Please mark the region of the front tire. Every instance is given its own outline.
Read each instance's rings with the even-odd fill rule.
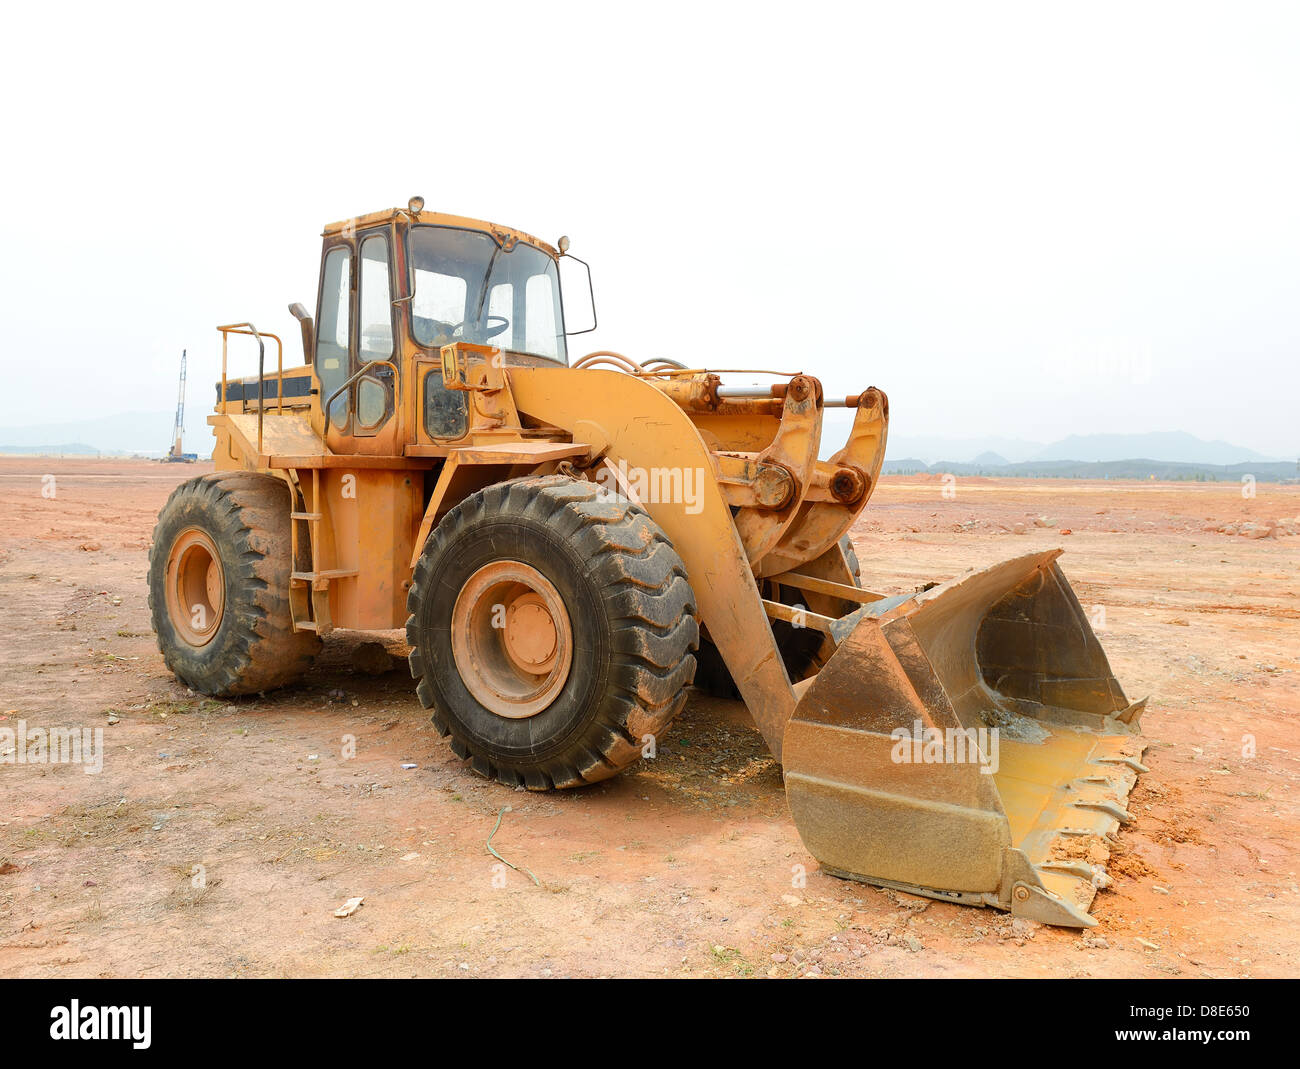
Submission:
[[[696,667],[692,652],[698,644],[695,601],[681,560],[665,535],[639,506],[603,494],[595,484],[559,475],[521,479],[495,485],[470,496],[441,520],[424,546],[408,597],[410,664],[420,700],[457,755],[470,761],[475,771],[506,784],[540,790],[578,786],[609,778],[638,759],[646,736],[659,738],[682,707]]]
[[[288,599],[290,572],[290,503],[287,485],[273,476],[241,471],[208,474],[177,486],[159,513],[150,550],[149,603],[153,626],[166,665],[184,684],[201,693],[221,697],[262,692],[290,683],[304,672],[322,644],[314,633],[293,631]]]

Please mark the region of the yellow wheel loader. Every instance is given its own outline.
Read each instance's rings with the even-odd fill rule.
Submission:
[[[331,629],[405,629],[418,697],[456,753],[498,782],[540,790],[592,784],[630,766],[681,710],[693,680],[737,693],[783,769],[791,813],[806,846],[828,873],[955,902],[992,906],[1043,922],[1084,927],[1132,786],[1142,767],[1141,704],[1127,700],[1052,551],[1031,554],[901,596],[864,589],[847,532],[876,487],[884,457],[889,403],[876,387],[833,399],[806,373],[772,373],[760,388],[726,381],[729,374],[662,359],[642,363],[610,351],[569,358],[560,276],[568,252],[506,226],[429,211],[418,197],[408,204],[325,227],[316,315],[294,304],[306,363],[286,369],[281,338],[245,323],[220,326],[223,355],[213,425],[216,472],[180,485],[158,516],[148,576],[154,627],[168,667],[191,688],[217,696],[261,692],[299,678]],[[822,413],[835,406],[855,413],[847,441],[823,461]],[[258,349],[256,376],[227,376],[231,340]]]

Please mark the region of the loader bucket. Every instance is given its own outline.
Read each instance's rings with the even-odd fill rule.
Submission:
[[[1117,826],[1130,820],[1124,804],[1143,765],[1138,719],[1145,702],[1127,701],[1071,587],[1055,563],[1060,549],[1016,558],[916,593],[873,602],[831,625],[838,647],[822,670],[806,684],[784,735],[783,760],[790,808],[805,845],[828,873],[949,901],[998,907],[1041,922],[1076,927],[1093,926],[1088,910],[1098,889],[1109,882],[1103,867]]]

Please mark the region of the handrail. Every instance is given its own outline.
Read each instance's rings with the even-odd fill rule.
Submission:
[[[263,445],[264,373],[264,346],[263,337],[269,337],[276,341],[278,350],[277,371],[277,412],[283,412],[283,344],[279,336],[268,332],[259,332],[253,324],[246,322],[227,325],[220,325],[216,328],[222,333],[222,371],[221,412],[224,416],[227,411],[227,369],[228,335],[232,333],[250,336],[256,338],[259,348],[258,373],[258,433],[257,448],[260,456]]]
[[[355,382],[373,368],[380,365],[389,367],[393,373],[394,379],[398,378],[398,369],[392,360],[376,359],[369,361],[363,365],[328,396],[322,407],[326,429],[328,430],[332,405],[335,399]]]

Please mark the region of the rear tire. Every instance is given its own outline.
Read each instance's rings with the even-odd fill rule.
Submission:
[[[314,633],[293,631],[288,599],[290,571],[290,502],[287,485],[273,476],[241,471],[208,474],[177,486],[159,513],[150,550],[149,605],[158,644],[168,668],[186,685],[204,694],[225,697],[271,690],[299,678],[322,645]]]
[[[470,496],[441,520],[425,543],[408,596],[410,663],[419,698],[457,755],[470,760],[475,771],[506,784],[540,790],[578,786],[608,778],[637,760],[647,735],[659,738],[682,707],[696,667],[693,652],[698,643],[695,602],[682,561],[665,535],[639,506],[603,494],[595,484],[558,475],[522,479],[494,485]],[[532,690],[525,672],[517,685],[509,663],[522,649],[532,649],[539,670]],[[513,633],[515,606],[525,604],[533,624]],[[500,622],[486,625],[474,599],[480,597]],[[544,620],[545,641],[536,638],[538,620]]]

